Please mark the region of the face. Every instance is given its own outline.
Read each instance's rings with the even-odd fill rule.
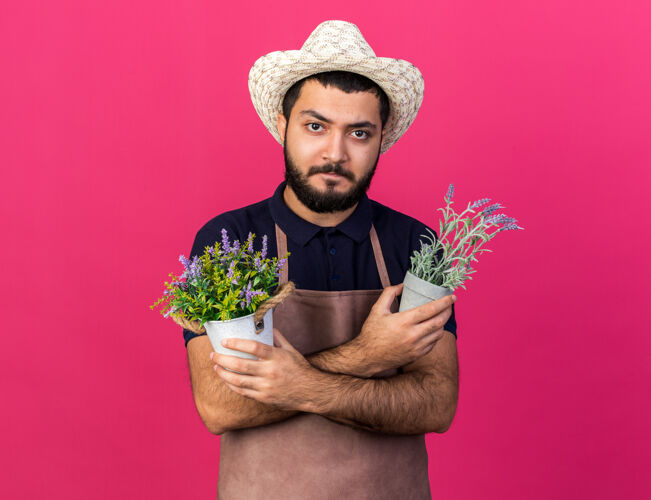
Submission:
[[[359,202],[369,187],[379,158],[381,143],[384,134],[381,125],[379,98],[371,92],[354,92],[349,94],[331,86],[325,87],[315,80],[308,80],[304,84],[287,122],[281,113],[278,118],[278,130],[284,138],[285,178],[301,203],[314,212],[321,213],[342,211],[352,207]]]

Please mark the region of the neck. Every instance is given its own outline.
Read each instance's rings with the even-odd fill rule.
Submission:
[[[313,224],[323,227],[332,227],[336,226],[348,218],[354,211],[358,204],[344,211],[329,213],[318,213],[311,210],[302,203],[296,196],[292,188],[286,185],[283,195],[284,200],[286,204],[295,214]]]

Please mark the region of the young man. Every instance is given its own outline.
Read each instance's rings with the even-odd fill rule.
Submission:
[[[455,414],[458,395],[458,374],[453,297],[447,297],[399,314],[397,301],[413,250],[420,249],[420,236],[426,233],[426,225],[366,197],[381,152],[385,152],[410,126],[421,104],[423,86],[420,72],[404,60],[377,58],[355,26],[338,20],[321,23],[299,51],[273,52],[255,62],[248,83],[255,108],[269,130],[284,147],[286,175],[270,199],[216,216],[198,231],[191,254],[196,255],[219,239],[222,227],[242,242],[250,232],[269,235],[269,256],[292,253],[279,281],[293,280],[298,289],[274,311],[274,347],[251,341],[231,339],[226,347],[256,355],[257,361],[215,354],[206,336],[184,330],[195,404],[209,431],[221,435],[218,497],[222,499],[430,499],[424,433],[447,431]]]

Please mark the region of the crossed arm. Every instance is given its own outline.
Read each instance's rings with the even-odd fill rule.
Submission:
[[[188,355],[194,399],[201,418],[212,433],[220,434],[229,430],[263,425],[283,420],[301,412],[312,412],[344,424],[363,429],[390,434],[420,434],[430,432],[445,432],[449,427],[455,414],[458,397],[458,366],[455,336],[441,329],[431,350],[414,361],[403,366],[403,373],[386,378],[365,378],[372,375],[364,358],[365,351],[356,339],[337,347],[302,358],[281,336],[284,346],[273,348],[258,343],[260,351],[254,353],[261,358],[272,352],[278,355],[293,358],[282,366],[286,367],[293,362],[290,369],[278,370],[278,398],[263,396],[247,388],[239,375],[229,372],[209,359],[213,348],[206,336],[197,337],[188,343]],[[219,356],[220,362],[232,370],[246,372],[254,361]],[[224,358],[230,358],[227,365]]]
[[[230,430],[263,425],[286,419],[299,412],[312,412],[353,427],[390,434],[416,434],[447,431],[454,417],[458,396],[458,366],[455,336],[441,328],[449,316],[451,301],[446,298],[418,309],[430,320],[419,322],[423,317],[411,312],[399,313],[403,321],[408,318],[414,332],[419,324],[420,343],[416,343],[417,335],[407,336],[413,340],[409,355],[414,360],[404,364],[405,357],[388,360],[385,355],[384,364],[371,363],[369,344],[364,344],[362,335],[343,345],[304,357],[293,348],[276,329],[275,334],[280,347],[272,347],[250,341],[237,341],[227,347],[254,353],[260,360],[254,361],[216,354],[211,362],[212,347],[206,336],[197,337],[188,343],[188,359],[195,404],[207,428],[216,435]],[[386,378],[366,378],[382,369],[403,367],[403,373]],[[384,321],[387,311],[375,310],[367,321],[369,329],[379,329],[379,323],[369,321],[373,314]],[[391,299],[391,289],[385,298],[385,302]],[[397,346],[390,346],[393,351],[398,352]],[[242,372],[237,374],[223,368]],[[373,340],[383,340],[380,335]]]

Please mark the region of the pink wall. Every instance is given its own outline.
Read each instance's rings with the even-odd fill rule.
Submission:
[[[457,205],[484,196],[502,202],[527,230],[502,234],[482,257],[467,291],[458,290],[460,397],[456,418],[448,433],[428,435],[432,489],[436,499],[649,498],[650,437],[649,222],[651,85],[648,2],[636,1],[375,2],[283,3],[136,1],[3,2],[0,11],[0,140],[3,285],[0,289],[5,338],[0,360],[2,399],[0,497],[10,499],[215,498],[219,440],[205,429],[193,406],[185,351],[179,327],[149,309],[181,253],[188,253],[196,230],[213,215],[268,197],[283,176],[282,151],[257,118],[246,87],[249,68],[258,57],[273,50],[299,48],[311,30],[324,19],[346,19],[358,25],[378,55],[408,59],[420,68],[427,82],[423,107],[411,129],[381,161],[369,196],[432,225],[448,184],[455,183]]]

